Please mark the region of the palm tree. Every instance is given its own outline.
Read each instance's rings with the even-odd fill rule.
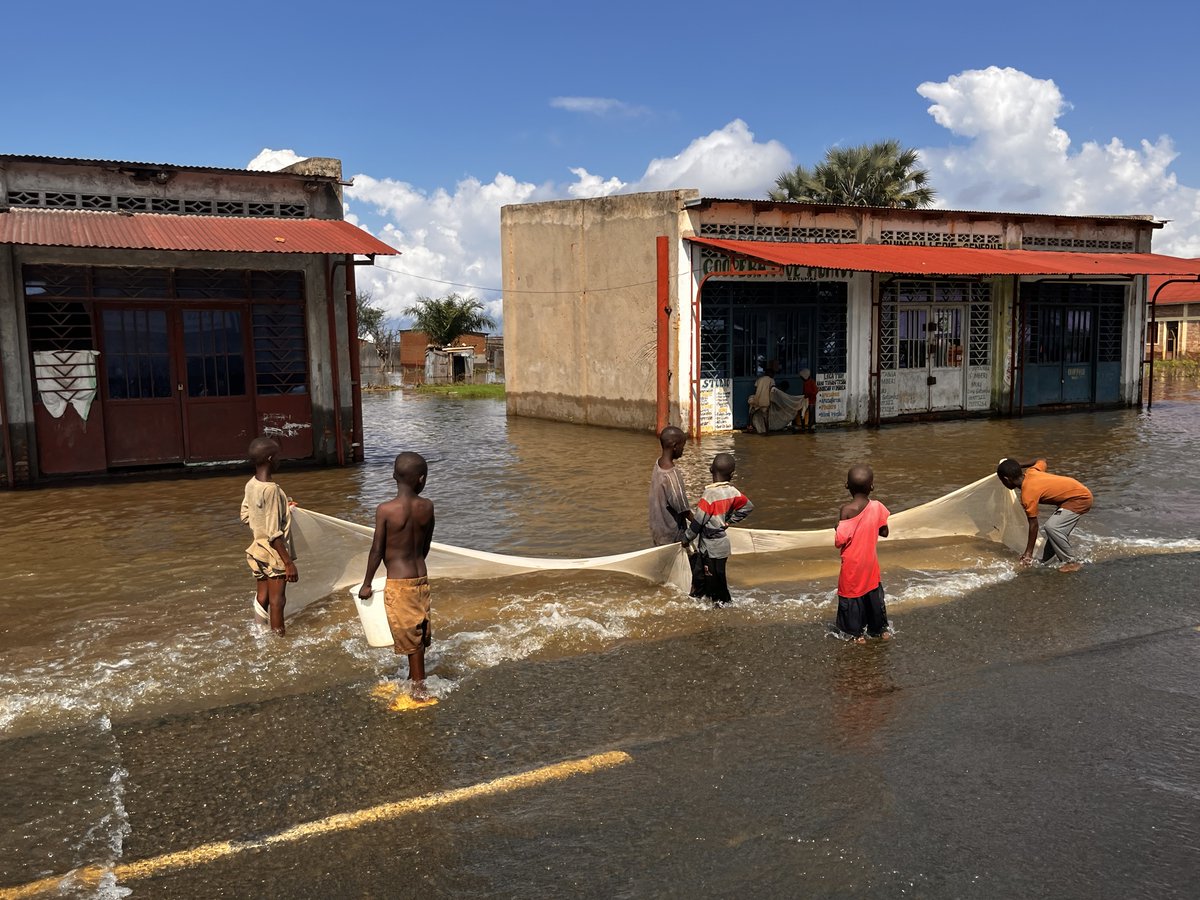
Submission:
[[[405,309],[404,314],[413,318],[413,327],[425,333],[430,343],[440,347],[447,346],[464,333],[495,328],[497,323],[484,311],[484,305],[475,298],[463,297],[455,292],[444,297],[434,298],[420,296],[415,304]]]
[[[936,193],[928,184],[929,171],[918,168],[919,154],[915,149],[901,147],[899,141],[887,140],[873,144],[844,148],[833,147],[827,150],[825,159],[810,170],[800,164],[795,170],[782,172],[776,180],[777,187],[769,192],[770,200],[884,207],[917,208],[931,205]]]

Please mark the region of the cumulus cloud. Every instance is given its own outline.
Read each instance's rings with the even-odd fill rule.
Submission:
[[[493,317],[500,320],[501,306],[499,292],[465,287],[498,288],[502,279],[499,241],[499,211],[501,206],[557,197],[557,192],[549,186],[523,182],[501,172],[487,184],[475,178],[464,178],[450,190],[423,191],[408,183],[388,178],[379,179],[366,175],[355,175],[354,185],[346,190],[347,220],[360,224],[356,210],[368,208],[386,220],[375,235],[403,253],[399,258],[378,258],[376,266],[359,270],[358,288],[372,291],[376,300],[393,316],[402,319],[402,310],[421,296],[439,296],[454,291],[480,299]]]
[[[628,185],[615,176],[605,179],[601,176],[592,174],[582,167],[569,169],[571,173],[576,176],[576,182],[568,186],[567,193],[571,198],[578,199],[605,196],[622,191]]]
[[[357,282],[396,318],[421,295],[436,296],[455,291],[479,298],[499,322],[501,315],[500,292],[461,286],[498,289],[502,280],[499,227],[500,209],[503,205],[558,199],[580,199],[629,192],[692,187],[713,195],[761,196],[780,171],[792,165],[790,154],[777,142],[758,143],[744,122],[738,120],[693,141],[679,155],[652,160],[639,180],[629,184],[617,176],[593,174],[583,167],[569,167],[573,182],[535,184],[501,173],[488,182],[466,177],[451,189],[421,190],[406,182],[360,174],[346,191],[346,219],[360,225],[369,212],[385,222],[373,233],[403,253],[399,258],[379,259],[376,266],[360,268]]]
[[[644,107],[633,105],[614,98],[569,96],[552,97],[548,103],[551,107],[570,112],[602,116],[613,114],[632,116],[648,114],[649,110]]]
[[[1173,221],[1154,237],[1155,251],[1187,256],[1200,256],[1200,191],[1179,184],[1169,167],[1178,155],[1169,136],[1141,141],[1133,148],[1115,137],[1104,143],[1086,142],[1074,149],[1069,134],[1057,122],[1071,107],[1053,80],[1037,78],[1017,69],[994,67],[964,71],[941,82],[925,82],[916,91],[933,104],[927,110],[937,123],[967,141],[963,144],[921,150],[942,204],[962,208],[1077,214],[1149,214]]]
[[[246,165],[247,170],[270,171],[277,171],[287,166],[307,158],[297,155],[292,149],[282,149],[276,150],[268,148],[264,149]]]
[[[647,191],[677,188],[696,188],[709,196],[764,197],[780,172],[794,166],[790,152],[779,141],[758,142],[744,120],[735,119],[724,127],[694,140],[679,155],[651,160],[641,179],[629,187],[633,191]]]

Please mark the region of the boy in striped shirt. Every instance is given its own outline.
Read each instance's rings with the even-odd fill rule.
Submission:
[[[728,605],[732,599],[727,585],[726,566],[732,549],[725,529],[744,520],[753,510],[753,503],[730,482],[735,470],[735,459],[730,453],[719,453],[714,457],[710,470],[713,480],[705,489],[692,514],[684,539],[685,546],[695,540],[692,562],[693,583],[690,596],[710,599],[716,607]]]

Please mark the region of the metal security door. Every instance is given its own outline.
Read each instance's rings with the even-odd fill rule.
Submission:
[[[250,356],[248,342],[247,309],[244,305],[184,309],[179,312],[181,340],[182,369],[187,375],[177,386],[183,403],[186,441],[186,456],[189,461],[212,461],[242,459],[254,434],[254,409],[247,361]]]
[[[1091,307],[1067,307],[1064,316],[1062,386],[1063,402],[1090,402],[1093,396],[1094,329],[1095,313]]]
[[[928,328],[929,337],[927,357],[930,411],[963,410],[965,397],[963,327],[965,307],[956,306],[936,306],[930,309]]]
[[[185,459],[180,404],[176,393],[177,371],[171,344],[170,315],[168,309],[143,306],[101,307],[101,376],[107,457],[110,466],[179,462]]]

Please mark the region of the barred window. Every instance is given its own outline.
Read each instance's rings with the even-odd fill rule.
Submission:
[[[253,329],[256,387],[259,395],[283,394],[303,394],[308,392],[307,377],[307,352],[305,336],[304,310],[302,306],[293,304],[254,304],[253,309]]]

